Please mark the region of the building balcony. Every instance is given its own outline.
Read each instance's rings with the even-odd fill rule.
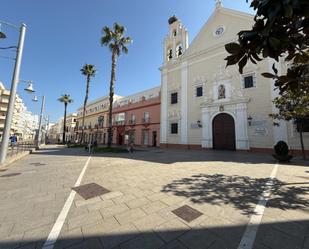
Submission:
[[[7,98],[5,98],[1,97],[0,99],[0,103],[8,104],[9,103],[9,99]]]
[[[0,107],[0,111],[5,112],[7,111],[7,107],[2,107],[4,106]]]
[[[3,90],[2,93],[2,95],[10,96],[10,91],[8,90]]]
[[[128,121],[129,125],[135,125],[136,124],[136,120],[135,119],[131,119]]]
[[[115,120],[114,125],[118,126],[122,126],[125,125],[125,121],[124,120],[122,121],[116,121]]]
[[[145,117],[143,118],[142,119],[142,124],[149,124],[150,122],[150,118],[149,117]]]

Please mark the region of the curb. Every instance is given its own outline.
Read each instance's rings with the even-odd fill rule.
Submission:
[[[20,155],[15,156],[12,158],[7,160],[4,164],[0,165],[0,169],[3,170],[3,169],[8,167],[11,164],[24,157],[28,155],[33,153],[34,149],[31,149],[31,150],[18,154]]]

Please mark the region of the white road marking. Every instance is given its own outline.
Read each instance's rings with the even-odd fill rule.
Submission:
[[[65,221],[68,213],[75,197],[76,193],[74,190],[72,190],[61,211],[49,235],[42,248],[43,249],[53,249],[54,246],[57,240],[62,228]],[[92,156],[89,156],[74,186],[75,187],[79,186],[81,182],[87,168],[89,164],[91,157]]]
[[[273,181],[276,176],[278,170],[279,164],[277,163],[274,167],[270,176],[269,180],[266,184],[267,188],[264,190],[254,211],[254,213],[251,217],[244,234],[238,247],[238,249],[252,249],[254,244],[259,225],[260,225],[264,212],[267,202],[269,199],[272,190],[273,182]]]

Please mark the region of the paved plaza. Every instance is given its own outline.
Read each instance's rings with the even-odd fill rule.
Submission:
[[[309,249],[309,168],[304,161],[296,160],[287,165],[277,165],[271,155],[220,151],[194,151],[147,149],[133,153],[97,154],[91,156],[81,149],[69,149],[58,146],[49,146],[14,163],[6,171],[0,171],[0,248],[43,248],[57,248],[150,249]],[[192,213],[182,218],[174,211],[186,205],[197,217],[191,217]],[[71,188],[75,186],[93,186],[81,195]],[[269,194],[267,204],[263,197],[264,193]],[[102,191],[100,195],[92,197],[97,190]],[[55,240],[46,243],[48,237]],[[240,245],[243,240],[250,244]],[[269,179],[273,174],[274,180]],[[258,203],[262,209],[257,208]]]

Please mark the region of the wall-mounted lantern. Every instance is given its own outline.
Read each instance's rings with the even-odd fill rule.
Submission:
[[[197,124],[198,128],[202,128],[202,124],[200,120],[197,120]]]
[[[251,115],[249,115],[247,119],[248,121],[248,125],[251,126],[252,124],[253,117],[252,119]]]

